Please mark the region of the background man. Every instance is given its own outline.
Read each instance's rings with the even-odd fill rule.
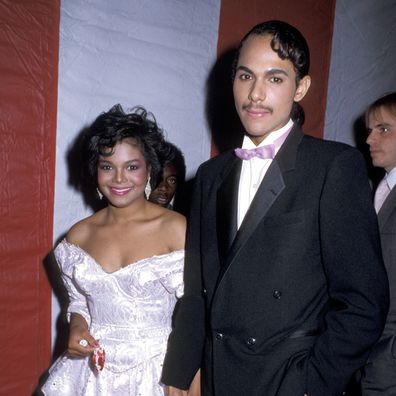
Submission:
[[[166,208],[173,209],[174,202],[176,193],[182,190],[185,180],[186,168],[183,154],[180,149],[170,142],[165,142],[165,156],[162,160],[162,168],[163,166],[162,179],[150,194],[149,199],[152,202]]]
[[[389,280],[390,292],[390,307],[383,334],[371,353],[364,371],[362,382],[362,396],[390,396],[396,395],[396,187],[396,91],[380,98],[369,107],[366,113],[366,123],[369,134],[367,140],[370,147],[370,152],[374,166],[383,168],[386,172],[376,191],[374,203],[378,216],[383,256]]]
[[[248,396],[316,396],[339,395],[344,391],[351,376],[366,361],[369,349],[380,337],[388,307],[388,288],[385,270],[382,263],[377,224],[363,159],[357,150],[343,144],[324,141],[303,135],[298,123],[302,116],[298,104],[309,90],[309,51],[306,41],[298,30],[284,22],[270,21],[255,26],[242,40],[235,66],[233,89],[236,108],[245,130],[243,149],[227,152],[203,164],[197,172],[186,247],[185,294],[176,315],[175,329],[170,337],[162,378],[172,395],[183,395],[195,373],[201,367],[203,395]]]

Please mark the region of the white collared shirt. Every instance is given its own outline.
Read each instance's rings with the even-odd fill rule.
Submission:
[[[396,184],[396,167],[392,169],[386,174],[386,180],[388,185],[391,191],[393,189]]]
[[[243,160],[242,165],[239,182],[238,199],[237,225],[239,229],[255,195],[269,167],[273,160],[271,159],[262,159],[255,157],[249,160]],[[290,119],[286,125],[279,129],[270,133],[257,147],[248,136],[244,136],[242,148],[246,149],[250,149],[274,143],[273,142],[293,126],[293,121]],[[275,156],[281,147],[281,146],[275,148]]]

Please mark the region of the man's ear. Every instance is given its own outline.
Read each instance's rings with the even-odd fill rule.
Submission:
[[[299,84],[296,90],[294,98],[294,101],[297,102],[301,101],[308,91],[311,84],[311,79],[309,75],[305,75],[299,82]]]

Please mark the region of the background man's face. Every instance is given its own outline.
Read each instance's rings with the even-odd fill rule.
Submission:
[[[241,49],[236,71],[233,87],[234,98],[236,109],[247,134],[251,137],[254,143],[259,144],[269,133],[282,127],[288,122],[294,101],[302,98],[296,98],[296,74],[292,62],[288,60],[282,60],[270,46],[271,36],[252,35],[246,40]]]
[[[149,200],[150,201],[164,207],[168,207],[170,203],[176,192],[178,184],[177,172],[176,168],[172,163],[168,163],[168,164],[164,166],[162,180],[158,186],[152,191],[150,195]]]
[[[389,110],[381,107],[370,114],[368,117],[367,127],[369,132],[369,135],[366,141],[370,148],[370,153],[372,160],[374,166],[383,168],[387,171],[389,171],[396,166],[396,114],[394,114]]]

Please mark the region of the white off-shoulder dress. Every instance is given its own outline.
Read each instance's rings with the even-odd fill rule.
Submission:
[[[78,313],[84,317],[89,325],[90,333],[100,344],[105,351],[105,362],[103,370],[99,372],[91,365],[89,358],[72,358],[62,356],[56,360],[49,370],[49,376],[42,389],[45,395],[78,395],[95,396],[108,395],[164,396],[164,389],[160,382],[162,366],[167,344],[167,339],[171,329],[171,318],[177,298],[183,294],[183,276],[184,250],[178,250],[166,254],[145,258],[111,273],[106,272],[88,253],[79,247],[64,240],[55,248],[55,256],[61,271],[62,277],[70,298],[68,313]]]

